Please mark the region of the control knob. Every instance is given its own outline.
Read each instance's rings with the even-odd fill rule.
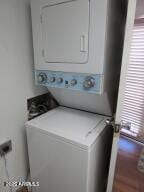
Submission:
[[[72,79],[70,83],[72,87],[73,86],[77,84],[77,80],[76,79]]]
[[[38,77],[38,83],[42,83],[46,81],[47,79],[47,77],[46,73],[43,72],[39,74]]]
[[[51,83],[55,82],[55,77],[51,77],[50,80]]]
[[[92,77],[86,77],[86,78],[83,84],[84,88],[88,89],[93,87],[95,84],[95,79]]]
[[[58,85],[59,84],[63,82],[63,78],[61,77],[60,76],[57,80]]]

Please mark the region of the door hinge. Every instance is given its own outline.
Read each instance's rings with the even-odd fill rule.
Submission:
[[[122,128],[129,130],[130,130],[131,126],[131,123],[122,121],[121,123],[116,123],[114,119],[114,118],[110,119],[107,119],[105,123],[107,124],[105,125],[109,125],[113,127],[115,133],[119,133]]]
[[[113,118],[111,119],[107,119],[105,123],[106,123],[106,125],[112,126],[113,129],[115,133],[119,133],[120,131],[121,124],[120,126],[120,124],[116,124],[114,119]]]

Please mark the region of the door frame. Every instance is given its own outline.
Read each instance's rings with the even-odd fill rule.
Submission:
[[[115,123],[120,125],[121,123],[121,119],[123,106],[123,102],[125,93],[125,88],[127,71],[129,59],[129,55],[131,43],[132,31],[134,23],[135,14],[136,4],[136,0],[128,0],[127,14],[125,30],[124,44],[123,49],[122,63],[121,67],[121,71],[119,87],[118,97],[116,113],[115,119]],[[116,164],[118,149],[119,140],[120,132],[117,133],[116,134],[114,130],[113,137],[112,148],[111,155],[109,171],[108,179],[107,188],[106,192],[112,192],[113,187],[114,177],[115,172]]]

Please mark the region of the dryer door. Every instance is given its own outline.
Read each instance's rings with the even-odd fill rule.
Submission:
[[[87,0],[81,0],[77,1],[71,0],[73,1],[67,1],[59,3],[51,4],[47,4],[42,7],[42,13],[41,17],[42,26],[41,24],[42,38],[42,42],[43,56],[44,62],[49,63],[86,63],[88,59],[88,51],[89,17],[89,1]]]
[[[33,35],[33,40],[35,69],[38,70],[59,71],[64,72],[85,73],[90,74],[98,74],[102,75],[104,74],[106,54],[105,55],[106,41],[107,31],[108,0],[91,0],[93,1],[87,0],[31,0],[32,29]]]

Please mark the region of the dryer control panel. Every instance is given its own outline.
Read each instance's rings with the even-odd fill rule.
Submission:
[[[36,78],[36,84],[38,85],[42,85],[51,88],[60,88],[73,90],[87,92],[98,94],[101,94],[102,90],[102,86],[103,76],[98,74],[95,75],[91,74],[70,73],[65,72],[47,71],[40,70],[36,70],[35,74]]]

